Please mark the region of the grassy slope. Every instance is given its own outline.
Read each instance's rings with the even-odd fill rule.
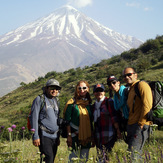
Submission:
[[[159,162],[163,161],[162,155],[163,139],[163,131],[159,131],[157,130],[151,135],[149,143],[148,141],[147,141],[144,147],[143,151],[143,157],[144,159],[147,154],[147,158],[145,162],[156,163],[154,162]],[[22,162],[20,161],[24,160],[24,162],[34,162],[39,162],[39,157],[38,148],[33,146],[31,140],[26,140],[26,138],[23,142],[23,140],[19,141],[14,141],[11,143],[12,149],[12,150],[16,150],[18,149],[23,152],[21,152],[17,157],[19,159],[16,161]],[[127,148],[127,144],[125,144],[123,140],[119,140],[121,141],[117,141],[112,151],[109,155],[110,161],[108,162],[112,163],[121,162],[121,163],[126,162],[130,162],[123,159],[125,158],[127,159],[127,151],[126,153]],[[56,163],[61,162],[63,163],[68,162],[68,157],[70,152],[67,147],[66,140],[61,138],[60,140],[60,144],[58,148],[57,154],[55,160]],[[89,158],[91,159],[87,162],[95,162],[96,156],[96,149],[95,147],[90,149]],[[4,143],[8,145],[8,146],[1,151],[0,156],[0,160],[3,152],[4,153],[11,151],[10,150],[10,146],[9,142]],[[4,146],[0,144],[0,147]],[[10,158],[14,156],[10,155]],[[118,158],[119,160],[119,161],[117,160]],[[2,161],[1,159],[0,162]]]

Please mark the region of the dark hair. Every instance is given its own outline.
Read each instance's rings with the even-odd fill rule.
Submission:
[[[109,87],[109,98],[112,98],[113,96],[113,92]]]
[[[78,91],[78,87],[80,84],[81,83],[85,83],[88,88],[88,93],[87,91],[86,97],[89,101],[89,103],[92,103],[92,100],[89,93],[90,88],[88,82],[84,80],[80,80],[77,84],[75,89],[75,93],[74,96],[75,100],[80,99],[80,97]]]

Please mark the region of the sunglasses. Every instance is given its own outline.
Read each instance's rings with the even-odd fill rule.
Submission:
[[[85,90],[88,88],[86,87],[78,87],[79,90],[83,90],[81,89]]]
[[[126,75],[128,77],[133,76],[131,75],[136,73],[126,73],[128,74],[124,74],[123,77],[124,78],[126,78]]]
[[[53,86],[48,88],[51,90],[60,90],[60,88],[55,86]]]
[[[116,83],[116,81],[115,81],[108,83],[108,87],[109,86],[113,85],[111,84],[115,85]]]

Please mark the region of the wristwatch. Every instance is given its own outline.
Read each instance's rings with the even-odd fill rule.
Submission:
[[[68,136],[71,136],[71,133],[69,131]]]

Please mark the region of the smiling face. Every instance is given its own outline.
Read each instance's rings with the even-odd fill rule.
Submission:
[[[89,88],[85,82],[80,82],[78,86],[77,87],[77,92],[78,96],[83,98],[87,96],[85,95],[89,92]]]
[[[120,88],[120,82],[118,81],[113,81],[109,83],[108,84],[109,87],[112,91],[117,92],[118,92]]]
[[[59,90],[59,87],[55,86],[50,86],[46,88],[46,93],[49,98],[52,98],[57,96],[59,92],[60,88]]]
[[[130,85],[136,81],[137,79],[137,72],[136,74],[132,68],[127,68],[123,71],[123,75],[122,73],[124,81],[128,84]]]

